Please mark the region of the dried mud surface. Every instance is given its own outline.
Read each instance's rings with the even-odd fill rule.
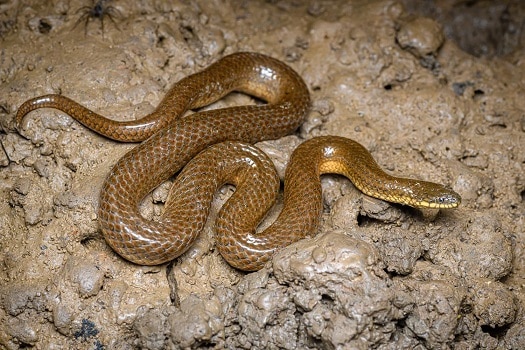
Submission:
[[[115,24],[106,16],[102,32],[100,20],[78,21],[89,1],[7,1],[0,1],[0,196],[0,347],[8,349],[135,349],[227,348],[238,349],[366,349],[445,348],[525,349],[525,231],[525,57],[523,29],[524,10],[519,1],[506,1],[506,8],[490,7],[490,2],[470,2],[471,17],[453,17],[455,6],[464,8],[464,1],[446,1],[424,17],[413,1],[187,1],[108,1]],[[153,267],[136,266],[123,260],[107,246],[97,227],[96,210],[101,184],[111,167],[132,145],[113,142],[98,136],[59,111],[38,109],[27,117],[19,134],[12,123],[18,106],[31,97],[58,92],[118,121],[143,116],[154,108],[170,85],[226,54],[243,50],[265,53],[286,61],[303,76],[312,93],[313,105],[307,121],[295,135],[258,144],[273,158],[281,176],[289,154],[302,140],[319,135],[341,135],[362,142],[388,172],[447,184],[464,197],[460,209],[439,212],[414,210],[364,197],[345,178],[323,176],[325,214],[320,234],[279,251],[264,270],[246,275],[230,268],[215,250],[211,225],[190,250],[171,264]],[[142,208],[146,217],[158,217],[167,194],[167,183],[147,197]],[[474,36],[475,24],[504,16],[506,27],[491,32],[492,41]],[[234,93],[211,107],[216,108],[253,102],[249,97]],[[217,195],[215,211],[233,189],[227,187]]]

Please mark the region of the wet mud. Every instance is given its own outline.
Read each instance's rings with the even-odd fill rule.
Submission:
[[[525,65],[524,6],[521,2],[449,1],[422,8],[418,1],[154,1],[104,1],[102,13],[87,1],[0,1],[0,349],[74,349],[366,349],[447,348],[525,349]],[[13,123],[16,110],[27,99],[49,93],[61,93],[116,121],[138,118],[152,111],[172,83],[203,68],[224,55],[239,51],[261,52],[285,61],[305,79],[314,101],[306,121],[294,135],[258,144],[273,160],[282,179],[290,153],[305,139],[321,135],[337,135],[355,139],[369,149],[382,167],[392,174],[443,183],[462,195],[462,205],[456,210],[417,210],[365,197],[345,178],[327,175],[322,178],[324,212],[320,233],[280,250],[261,271],[246,274],[231,268],[214,248],[213,217],[234,189],[226,186],[217,194],[208,226],[190,250],[170,264],[148,267],[128,263],[110,249],[99,231],[96,212],[100,188],[112,165],[135,145],[115,142],[95,134],[61,112],[44,108],[28,114],[19,132]],[[141,207],[144,217],[158,218],[169,189],[166,182],[147,197]],[[234,92],[209,108],[254,103],[251,98]],[[269,223],[281,208],[277,205],[267,217]]]

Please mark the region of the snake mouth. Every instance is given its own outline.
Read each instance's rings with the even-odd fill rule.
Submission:
[[[451,191],[451,193],[443,195],[433,198],[430,200],[423,200],[416,203],[417,207],[423,208],[444,209],[448,209],[457,208],[461,202],[461,198],[458,194]]]

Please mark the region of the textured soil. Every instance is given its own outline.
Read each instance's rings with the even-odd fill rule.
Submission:
[[[525,50],[525,5],[519,1],[412,1],[165,1],[155,0],[102,2],[106,10],[102,25],[100,18],[85,16],[90,0],[0,1],[0,349],[178,349],[185,348],[278,349],[433,349],[525,349]],[[364,197],[345,177],[323,176],[324,216],[320,234],[280,250],[262,271],[246,274],[231,268],[214,248],[213,220],[195,245],[174,262],[150,268],[128,263],[108,247],[98,228],[96,212],[101,184],[115,162],[135,145],[113,142],[95,134],[61,112],[45,108],[28,114],[19,133],[14,126],[14,114],[26,99],[49,93],[61,93],[117,121],[138,118],[152,111],[170,85],[227,54],[239,51],[267,53],[288,63],[305,78],[314,102],[306,123],[292,136],[258,144],[275,162],[281,176],[290,153],[302,140],[321,135],[338,135],[355,139],[369,149],[382,167],[390,173],[442,183],[460,193],[464,202],[455,210],[417,210]],[[167,183],[147,197],[142,206],[145,217],[158,217],[167,194]],[[233,93],[210,107],[254,103],[248,96]],[[217,194],[214,213],[234,189],[226,188]]]

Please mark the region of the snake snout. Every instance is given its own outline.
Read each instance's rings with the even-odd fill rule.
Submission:
[[[444,209],[451,208],[455,208],[459,206],[461,202],[461,199],[460,195],[453,191],[440,185],[438,189],[436,186],[437,193],[433,193],[433,195],[429,197],[428,201],[427,206],[431,208],[440,208]]]

